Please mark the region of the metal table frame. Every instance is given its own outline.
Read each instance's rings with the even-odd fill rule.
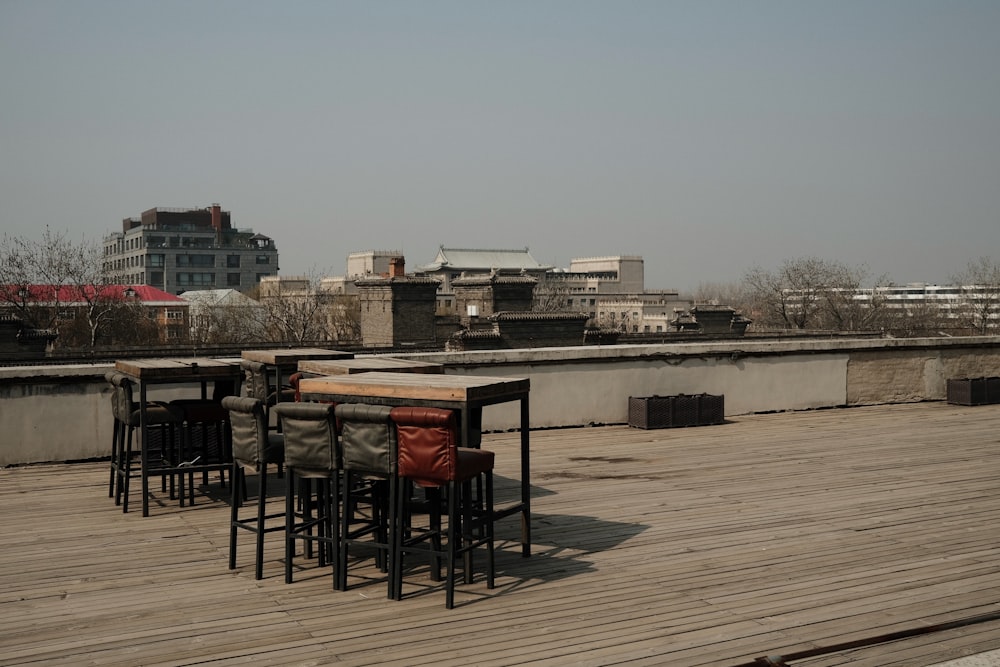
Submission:
[[[517,514],[521,515],[521,533],[522,555],[527,558],[531,553],[530,488],[529,380],[525,378],[400,373],[373,371],[359,374],[303,378],[300,384],[302,400],[323,400],[341,403],[366,403],[391,406],[439,407],[459,410],[461,415],[461,435],[463,443],[478,442],[478,431],[474,438],[471,432],[481,426],[480,415],[483,407],[517,400],[520,405],[520,447],[521,497],[519,502],[495,511],[497,519]]]
[[[147,391],[150,385],[201,383],[201,398],[207,398],[207,381],[233,380],[238,391],[241,372],[238,359],[168,359],[138,359],[117,361],[115,367],[135,382],[139,388],[142,507],[142,517],[149,516],[149,477],[180,473],[190,473],[228,469],[231,464],[216,464],[166,467],[151,469],[148,450]]]

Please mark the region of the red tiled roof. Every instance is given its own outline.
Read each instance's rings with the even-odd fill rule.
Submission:
[[[135,291],[136,297],[144,303],[151,302],[174,302],[180,305],[187,305],[186,301],[177,296],[147,285],[122,285],[118,284],[99,286],[89,285],[80,287],[72,285],[28,285],[28,302],[51,303],[56,302],[65,304],[80,303],[88,299],[99,298],[111,301],[118,300],[125,300],[125,291],[129,288]],[[0,286],[0,293],[5,301],[19,300],[16,296],[19,286],[11,285]]]

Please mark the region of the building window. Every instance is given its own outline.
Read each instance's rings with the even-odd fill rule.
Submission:
[[[164,275],[162,271],[150,271],[150,284],[156,286],[163,286],[163,277]]]
[[[215,283],[215,273],[177,273],[177,287],[196,286],[213,286]]]
[[[163,267],[165,264],[165,256],[162,254],[149,254],[149,266],[154,267]]]
[[[176,256],[176,265],[179,267],[214,267],[215,263],[215,255],[192,255],[180,254]]]
[[[240,273],[227,273],[227,285],[230,287],[236,287],[240,286]]]
[[[183,312],[178,310],[166,310],[166,320],[178,320],[183,319]]]
[[[240,268],[240,255],[227,255],[227,268]]]
[[[270,256],[266,255],[256,255],[256,264],[260,265],[263,264],[270,264]]]

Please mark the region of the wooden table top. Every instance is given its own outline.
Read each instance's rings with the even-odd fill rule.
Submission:
[[[203,379],[225,378],[239,375],[239,359],[189,358],[152,358],[148,359],[137,359],[117,360],[114,366],[117,370],[140,380]]]
[[[282,349],[248,350],[242,351],[241,356],[244,359],[270,365],[294,365],[303,360],[316,359],[349,359],[354,357],[353,353],[344,351],[318,348],[299,348],[297,349]]]
[[[324,375],[340,375],[376,371],[408,373],[440,374],[444,372],[443,364],[417,361],[388,357],[359,357],[361,358],[330,360],[303,360],[298,363],[298,370],[302,372]]]
[[[528,378],[522,378],[371,371],[371,372],[301,379],[299,391],[303,394],[323,394],[393,399],[398,400],[407,399],[470,403],[487,401],[496,402],[526,398],[529,391],[530,383]]]

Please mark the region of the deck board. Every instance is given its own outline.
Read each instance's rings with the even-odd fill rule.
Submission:
[[[241,535],[238,571],[228,571],[227,494],[214,475],[192,507],[180,508],[156,489],[150,517],[121,513],[107,497],[106,462],[26,466],[0,470],[0,665],[532,665],[738,665],[759,656],[786,653],[998,612],[1000,601],[1000,407],[925,403],[734,417],[718,426],[656,430],[611,426],[532,431],[533,557],[521,558],[516,518],[500,522],[496,589],[488,591],[481,576],[456,590],[457,609],[444,610],[443,591],[418,568],[408,574],[403,602],[387,601],[383,576],[370,566],[352,570],[349,592],[333,591],[330,574],[301,559],[293,585],[284,585],[281,538],[268,536],[264,581],[253,580],[250,535]],[[817,667],[831,665],[920,667],[1000,647],[1000,621],[992,621],[792,663]],[[482,445],[497,452],[497,500],[518,499],[518,433],[488,433]]]

